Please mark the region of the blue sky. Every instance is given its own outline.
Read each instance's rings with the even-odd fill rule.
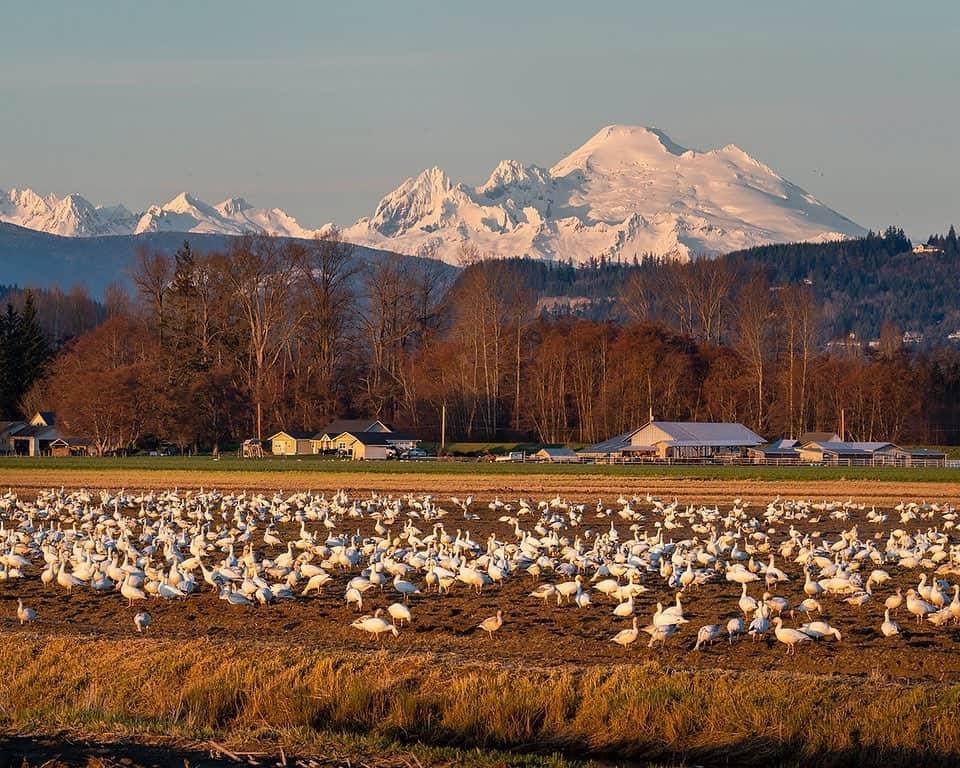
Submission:
[[[867,228],[898,224],[917,237],[960,222],[958,59],[960,9],[954,2],[752,2],[376,2],[360,3],[134,2],[34,3],[0,1],[0,188],[30,186],[41,192],[80,192],[96,203],[124,202],[135,209],[166,200],[185,189],[211,202],[239,194],[259,205],[282,207],[308,227],[334,221],[346,225],[371,212],[381,196],[424,168],[437,164],[456,180],[477,185],[504,158],[550,166],[610,122],[659,126],[680,144],[701,150],[734,143]]]

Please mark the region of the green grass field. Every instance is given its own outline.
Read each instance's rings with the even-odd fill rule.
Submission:
[[[359,462],[310,456],[296,457],[271,457],[257,460],[232,457],[215,460],[208,456],[186,457],[159,457],[136,456],[95,458],[0,457],[0,485],[4,470],[49,470],[51,474],[75,471],[126,470],[133,472],[169,471],[226,472],[315,472],[319,474],[347,474],[393,475],[406,474],[448,476],[515,475],[543,476],[564,475],[627,477],[670,477],[711,480],[769,480],[773,481],[868,480],[899,482],[960,482],[960,469],[943,468],[800,467],[748,466],[548,464],[445,461],[408,461]]]

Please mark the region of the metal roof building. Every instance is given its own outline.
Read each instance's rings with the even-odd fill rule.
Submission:
[[[581,450],[579,455],[590,458],[609,458],[642,457],[669,459],[687,459],[708,458],[724,455],[741,455],[745,450],[762,444],[764,439],[739,423],[681,422],[651,421],[639,429],[623,434]]]

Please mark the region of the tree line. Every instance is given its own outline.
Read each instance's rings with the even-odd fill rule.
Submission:
[[[848,438],[943,444],[960,442],[960,357],[946,347],[920,355],[904,351],[892,323],[876,350],[860,345],[824,348],[825,307],[810,283],[772,281],[770,268],[743,258],[660,263],[626,269],[610,292],[610,316],[604,320],[550,315],[540,305],[544,272],[527,261],[489,259],[465,247],[458,272],[434,260],[393,255],[361,260],[338,236],[310,242],[257,237],[237,238],[226,251],[199,253],[186,244],[174,254],[141,251],[131,269],[136,295],[125,304],[114,298],[109,318],[67,343],[19,402],[23,411],[54,410],[63,429],[93,438],[100,451],[119,451],[157,441],[206,449],[279,430],[314,430],[343,415],[378,418],[426,439],[439,437],[442,410],[446,412],[448,440],[531,439],[547,443],[598,441],[640,426],[647,418],[741,422],[768,437],[796,436],[807,430],[837,430],[843,412]]]

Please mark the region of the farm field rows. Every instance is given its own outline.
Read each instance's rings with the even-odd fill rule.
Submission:
[[[955,729],[929,723],[954,716],[960,691],[960,633],[951,620],[940,627],[914,617],[903,607],[893,615],[904,631],[894,638],[880,634],[884,602],[897,589],[915,588],[922,574],[947,586],[960,581],[952,504],[960,488],[953,482],[800,481],[560,474],[548,477],[480,472],[465,478],[410,473],[317,473],[78,466],[64,473],[18,467],[0,476],[13,490],[2,500],[5,530],[58,531],[50,540],[77,572],[85,562],[119,565],[124,553],[163,581],[175,562],[193,553],[201,530],[204,568],[238,559],[264,576],[285,554],[313,564],[329,575],[320,589],[303,596],[305,575],[289,597],[263,605],[233,605],[202,581],[183,599],[148,598],[131,606],[114,590],[79,584],[70,591],[39,578],[49,559],[34,545],[21,577],[0,581],[0,705],[6,727],[49,732],[50,727],[126,738],[226,739],[232,746],[311,753],[332,738],[360,739],[344,749],[402,764],[404,748],[419,749],[425,765],[563,764],[589,759],[759,763],[801,754],[810,764],[933,765],[960,754]],[[761,602],[764,591],[797,607],[807,595],[802,551],[819,553],[815,570],[822,579],[831,561],[862,591],[868,573],[882,569],[887,576],[860,607],[846,602],[848,594],[820,595],[820,611],[795,616],[782,612],[790,629],[814,619],[827,622],[843,636],[818,642],[802,642],[793,656],[770,630],[694,648],[699,627],[748,618],[739,604],[740,586],[724,575],[748,566],[750,597]],[[649,648],[647,633],[625,648],[611,641],[631,620],[613,615],[618,602],[595,589],[604,569],[639,556],[634,577],[644,589],[630,600],[641,627],[659,610],[683,600],[683,623],[666,642]],[[454,582],[445,595],[425,580],[432,563],[455,556],[473,569],[501,547],[511,571],[480,589]],[[420,592],[405,599],[389,579],[364,591],[361,610],[343,599],[370,563],[405,563],[406,577]],[[405,602],[414,621],[375,638],[350,625],[359,616]],[[544,584],[567,582],[579,571],[590,605],[529,594]],[[702,579],[682,585],[677,580],[690,553],[702,552],[705,541],[725,541],[712,564],[695,564]],[[935,738],[919,750],[910,744],[904,718],[923,710]],[[524,567],[516,546],[531,535],[545,543],[539,574]],[[888,711],[891,719],[873,730],[854,729],[854,717],[868,692],[876,719]],[[499,610],[504,623],[492,638],[476,627]],[[153,621],[145,634],[138,634],[132,615],[146,607]],[[485,749],[473,761],[431,749]],[[36,611],[36,621],[17,623],[17,599]],[[675,561],[671,577],[646,553],[661,552]],[[330,554],[353,546],[364,555],[348,564]],[[786,578],[763,580],[769,556]],[[590,737],[587,724],[599,716],[604,724]],[[416,552],[440,547],[422,564]]]

